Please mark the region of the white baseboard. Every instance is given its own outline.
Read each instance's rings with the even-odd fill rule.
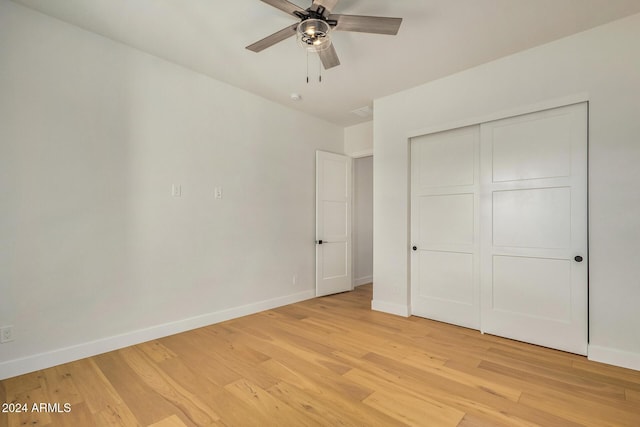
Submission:
[[[228,309],[134,331],[119,335],[105,338],[18,359],[11,360],[0,363],[0,380],[9,378],[77,360],[149,341],[251,314],[310,299],[315,297],[314,289],[303,292]]]
[[[354,287],[357,287],[363,285],[368,284],[373,282],[373,276],[363,276],[365,277],[358,278],[354,280]]]
[[[640,354],[604,347],[593,345],[588,345],[588,359],[594,361],[640,371]]]
[[[405,317],[409,317],[410,313],[409,306],[381,301],[372,300],[371,306],[372,310],[383,312],[400,316]]]

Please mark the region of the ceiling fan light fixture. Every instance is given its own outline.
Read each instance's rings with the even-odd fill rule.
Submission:
[[[319,19],[311,18],[302,21],[298,26],[296,32],[299,45],[312,52],[317,52],[328,48],[331,44],[331,36],[330,38],[331,26],[326,21]]]
[[[332,30],[341,31],[393,35],[397,34],[402,22],[402,18],[336,14],[332,12],[341,0],[312,0],[310,8],[304,9],[289,0],[261,0],[262,2],[270,5],[298,19],[298,23],[290,25],[246,47],[249,51],[260,52],[295,35],[300,46],[305,48],[307,52],[307,65],[309,53],[318,53],[321,65],[327,70],[341,64],[331,38]]]

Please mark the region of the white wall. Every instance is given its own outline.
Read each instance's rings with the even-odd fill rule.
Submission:
[[[45,16],[5,0],[0,1],[0,325],[15,325],[15,342],[0,345],[0,378],[297,300],[314,296],[315,149],[343,152],[343,129],[294,111],[141,52]],[[182,198],[170,197],[173,183],[182,185]],[[215,186],[223,187],[223,199],[213,199]]]
[[[371,156],[373,153],[373,122],[371,121],[348,127],[344,129],[344,148],[347,155],[357,158],[365,156]]]
[[[499,117],[502,113],[524,110],[529,106],[546,105],[558,98],[588,99],[590,103],[589,179],[590,209],[590,358],[640,370],[640,262],[640,121],[638,117],[640,110],[640,14],[631,17],[533,49],[376,101],[374,127],[374,308],[399,314],[409,313],[409,231],[408,136],[431,130],[450,128]]]
[[[353,274],[355,286],[371,283],[373,279],[373,158],[369,156],[355,159],[353,163],[354,175],[353,242],[354,251],[353,262]]]

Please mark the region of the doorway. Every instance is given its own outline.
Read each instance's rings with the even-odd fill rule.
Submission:
[[[354,158],[353,165],[354,186],[353,221],[353,268],[354,286],[358,286],[366,284],[372,283],[373,279],[373,156]]]

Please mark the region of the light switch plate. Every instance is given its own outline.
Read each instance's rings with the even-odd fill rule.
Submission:
[[[13,335],[13,326],[5,326],[1,328],[0,329],[0,343],[5,343],[10,342],[14,340]]]

